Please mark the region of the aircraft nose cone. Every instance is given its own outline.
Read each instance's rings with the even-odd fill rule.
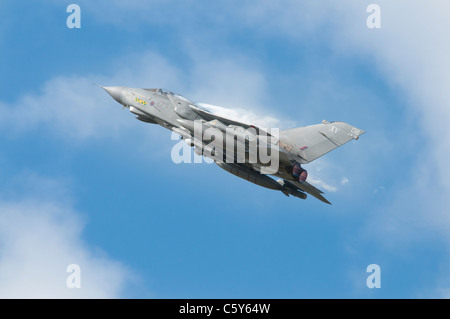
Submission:
[[[124,88],[115,86],[116,87],[103,87],[104,90],[113,98],[118,102],[122,104],[122,95],[123,89]]]

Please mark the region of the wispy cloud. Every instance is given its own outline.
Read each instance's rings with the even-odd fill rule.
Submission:
[[[341,185],[345,185],[349,183],[349,179],[346,177],[342,177],[341,181]]]
[[[219,106],[208,104],[203,103],[199,103],[199,104],[212,112],[212,113],[241,122],[247,124],[258,126],[262,128],[279,128],[286,124],[278,118],[268,115],[262,114],[258,114],[252,111],[247,109],[233,108],[227,108]]]
[[[135,87],[162,87],[177,91],[192,99],[201,99],[206,102],[213,101],[221,103],[222,107],[211,105],[216,111],[245,120],[275,127],[293,126],[293,121],[278,118],[277,115],[266,115],[269,111],[264,104],[264,99],[266,88],[263,71],[244,63],[238,56],[235,60],[227,56],[226,60],[210,58],[200,59],[197,52],[192,52],[194,62],[190,71],[186,73],[170,64],[167,60],[155,52],[148,51],[119,58],[114,63],[121,66],[111,76],[99,75],[84,75],[67,77],[61,76],[53,78],[44,83],[37,93],[26,94],[9,103],[0,101],[0,129],[13,134],[28,133],[37,129],[62,139],[70,139],[79,141],[114,137],[134,130],[136,122],[131,121],[132,115],[121,112],[120,106],[103,91],[91,83],[98,83],[104,85],[119,85]],[[136,62],[131,66],[122,62],[131,59]]]
[[[338,190],[337,187],[332,186],[320,179],[308,178],[308,181],[312,184],[320,189],[321,188],[329,192],[335,192]]]
[[[373,206],[374,218],[370,218],[363,228],[365,235],[378,239],[388,247],[393,247],[392,242],[412,243],[438,235],[440,240],[450,247],[450,219],[447,213],[450,209],[448,197],[450,190],[450,169],[447,161],[450,156],[450,126],[446,125],[450,120],[450,73],[444,71],[450,69],[450,42],[442,30],[450,30],[450,21],[447,17],[450,7],[450,2],[443,0],[435,1],[431,4],[424,1],[389,1],[381,0],[376,2],[381,8],[382,29],[367,29],[366,22],[368,1],[330,1],[310,2],[285,1],[270,4],[268,0],[256,8],[244,4],[240,13],[246,17],[245,22],[251,29],[259,21],[267,21],[256,32],[269,36],[275,34],[295,40],[325,41],[336,55],[364,58],[374,61],[373,68],[384,80],[405,102],[406,110],[402,110],[414,124],[410,126],[398,122],[396,126],[383,128],[394,140],[389,141],[383,135],[375,138],[371,145],[375,148],[375,143],[390,151],[384,156],[377,156],[376,165],[389,167],[394,160],[406,154],[413,163],[404,169],[401,174],[391,175],[390,186],[379,186],[373,193],[383,194],[383,200]],[[415,151],[408,145],[408,141],[416,141]],[[349,179],[345,178],[339,184],[346,185]],[[383,176],[371,176],[378,182]],[[448,289],[440,286],[439,290],[445,293]],[[317,34],[322,31],[322,37],[318,40]],[[366,168],[370,177],[371,166]],[[359,168],[357,172],[363,172],[364,168]]]
[[[114,298],[123,297],[127,282],[134,279],[129,269],[119,262],[109,257],[98,248],[90,247],[83,239],[83,231],[84,223],[69,201],[55,198],[50,199],[48,194],[56,190],[53,194],[56,198],[64,186],[58,182],[32,174],[23,180],[35,183],[32,188],[39,191],[26,191],[26,196],[17,196],[13,199],[0,199],[0,241],[1,245],[0,260],[0,298]],[[65,272],[69,264],[78,264],[81,270],[80,277],[81,288],[70,288],[65,284],[70,273]],[[45,198],[38,194],[46,194]]]

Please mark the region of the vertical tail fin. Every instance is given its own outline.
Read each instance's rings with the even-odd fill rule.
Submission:
[[[291,152],[297,155],[300,163],[308,163],[339,147],[353,139],[357,140],[365,131],[343,122],[330,122],[324,121],[320,124],[280,131],[280,142],[293,146]]]

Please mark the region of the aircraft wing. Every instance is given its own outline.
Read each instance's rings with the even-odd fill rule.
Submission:
[[[251,128],[255,129],[257,134],[260,135],[272,136],[272,135],[265,131],[253,125],[252,125],[234,120],[229,118],[217,115],[206,110],[205,110],[193,105],[190,105],[191,110],[192,109],[198,114],[206,120],[208,121],[217,120],[223,123],[228,126],[229,125],[241,126],[245,129]]]
[[[296,154],[300,163],[308,163],[335,149],[352,140],[352,139],[357,140],[365,131],[343,122],[330,122],[324,121],[320,124],[280,131],[280,143],[282,143],[290,148],[292,153]]]
[[[211,155],[211,151],[207,149],[207,146],[202,142],[195,139],[192,141],[196,154],[205,156],[213,159],[218,166],[235,175],[246,180],[261,186],[268,188],[282,191],[285,195],[289,196],[288,194],[305,199],[304,193],[298,191],[300,190],[307,193],[315,197],[324,203],[331,204],[322,194],[324,193],[306,181],[302,183],[284,179],[281,183],[254,169],[252,164],[232,164],[233,159],[230,158],[231,163],[219,162]]]

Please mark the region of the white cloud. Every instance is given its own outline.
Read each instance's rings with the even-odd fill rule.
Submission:
[[[340,191],[339,185],[345,186],[349,184],[349,179],[341,174],[346,170],[339,164],[333,161],[326,157],[322,157],[309,164],[304,166],[308,173],[308,180],[311,184],[325,192],[336,192]]]
[[[445,198],[450,191],[450,169],[447,161],[450,156],[450,126],[446,124],[450,119],[450,73],[445,71],[450,69],[450,42],[444,30],[450,30],[450,21],[447,16],[450,9],[450,2],[443,0],[435,1],[431,4],[425,1],[377,1],[381,8],[382,29],[367,29],[366,20],[369,14],[365,11],[370,1],[349,1],[331,1],[309,2],[288,1],[276,2],[264,1],[256,8],[250,4],[243,6],[239,13],[247,18],[244,23],[250,26],[256,25],[257,21],[268,21],[259,29],[262,34],[275,34],[296,40],[316,36],[319,32],[324,31],[316,41],[323,41],[329,44],[336,54],[361,57],[374,61],[373,71],[381,73],[385,81],[407,100],[407,113],[417,124],[406,133],[409,139],[427,138],[425,144],[417,145],[417,166],[413,167],[408,177],[402,177],[405,187],[394,191],[409,194],[421,191],[425,194]],[[390,127],[392,139],[401,134],[402,127]],[[424,198],[412,197],[412,201],[426,202],[435,207],[436,205]],[[445,200],[438,203],[448,208]],[[390,149],[391,156],[395,156],[395,149]]]
[[[102,90],[94,86],[88,77],[57,77],[46,82],[38,94],[28,94],[9,104],[0,104],[0,129],[5,130],[13,134],[20,134],[38,130],[53,134],[59,138],[81,140],[99,137],[111,136],[118,134],[120,126],[126,126],[127,122],[119,116],[120,106],[116,105],[117,110],[113,109]]]
[[[189,98],[220,102],[224,107],[214,107],[219,111],[250,121],[256,120],[260,124],[279,126],[292,125],[292,121],[279,119],[274,115],[266,115],[268,111],[264,109],[265,83],[263,72],[240,58],[227,57],[226,59],[206,57],[204,53],[191,50],[193,62],[191,70],[186,73],[170,64],[167,60],[156,53],[149,51],[139,54],[133,54],[117,58],[113,64],[123,66],[115,69],[110,78],[103,75],[94,75],[63,77],[55,77],[44,83],[37,93],[29,93],[10,103],[0,102],[0,130],[7,131],[11,134],[21,134],[39,130],[65,140],[84,140],[117,137],[124,134],[131,136],[136,130],[137,122],[132,120],[133,116],[122,110],[120,106],[101,89],[91,83],[96,83],[106,86],[117,85],[135,87],[163,87],[179,92]],[[134,60],[132,67],[124,62]]]
[[[377,187],[376,189],[374,189],[373,193],[376,194],[381,193],[385,191],[385,188],[382,186]]]
[[[161,57],[151,52],[146,52],[138,56],[133,55],[122,57],[122,61],[114,61],[125,67],[116,69],[112,76],[96,75],[74,76],[68,77],[62,76],[54,77],[43,84],[37,93],[29,93],[19,97],[11,103],[0,102],[0,130],[6,131],[10,134],[19,134],[28,133],[38,130],[64,140],[72,140],[81,141],[89,139],[109,138],[121,135],[126,131],[129,133],[138,132],[136,122],[132,120],[133,116],[127,112],[121,110],[120,106],[103,90],[92,83],[97,83],[105,86],[118,85],[141,87],[151,87],[156,84],[163,86],[177,83],[178,75],[174,69]],[[129,67],[123,62],[131,59],[135,62],[134,67]]]
[[[59,182],[37,177],[31,174],[27,181],[34,181],[37,192],[28,190],[26,196],[17,197],[13,200],[0,200],[0,298],[116,298],[123,297],[125,287],[133,277],[130,271],[122,264],[108,257],[99,249],[88,246],[83,240],[82,232],[84,224],[79,213],[72,208],[68,200],[60,200],[50,199],[52,190],[64,188]],[[69,264],[78,264],[81,269],[81,288],[68,288],[66,284],[67,279],[70,274],[65,271]],[[47,198],[42,198],[41,194],[47,194]],[[55,197],[62,193],[57,190]]]
[[[427,137],[426,143],[417,146],[417,153],[408,154],[417,158],[417,164],[405,175],[391,176],[395,183],[388,191],[383,185],[373,191],[384,196],[364,231],[383,240],[388,245],[396,240],[411,241],[437,233],[450,244],[450,219],[447,213],[450,207],[447,195],[450,191],[450,170],[448,164],[450,153],[450,126],[446,124],[450,119],[450,73],[445,71],[450,69],[450,44],[446,31],[450,29],[447,13],[450,5],[447,0],[425,1],[377,1],[382,10],[382,29],[368,30],[366,24],[368,1],[338,1],[302,2],[292,1],[260,1],[257,6],[250,2],[239,3],[239,10],[233,10],[236,2],[232,2],[217,19],[217,23],[224,21],[232,28],[242,28],[242,24],[255,29],[263,35],[273,35],[295,39],[330,42],[336,53],[352,56],[374,58],[374,72],[380,72],[390,85],[405,96],[409,102],[406,112],[417,124],[407,128],[401,126],[389,127],[388,137],[392,140],[389,150],[393,158],[402,152],[402,145],[394,144],[399,134],[404,134],[414,141]],[[189,52],[194,64],[186,75],[157,54],[143,54],[137,64],[140,68],[124,68],[115,72],[109,85],[132,83],[136,86],[161,86],[172,87],[191,98],[199,98],[208,103],[217,103],[230,108],[226,114],[260,121],[277,122],[277,116],[259,117],[254,114],[264,114],[267,84],[263,72],[255,63],[234,57],[227,59],[207,56],[198,52]],[[51,79],[38,94],[21,97],[16,102],[0,105],[0,126],[8,130],[28,131],[39,126],[66,137],[81,139],[110,136],[116,132],[131,129],[129,118],[123,120],[123,113],[112,113],[113,101],[105,103],[109,97],[85,88],[86,82],[93,82],[89,77]],[[121,25],[134,12],[121,2],[103,2],[106,10],[95,10],[99,17]],[[185,20],[169,19],[170,15],[151,16],[151,10],[163,2],[155,1],[138,14],[162,25],[175,23],[181,27]],[[388,156],[377,158],[368,165],[390,165]],[[192,18],[190,3],[180,9]],[[354,176],[365,169],[359,168],[349,178],[354,181]],[[349,180],[344,177],[340,182],[343,186]],[[142,1],[133,0],[133,4],[142,4]],[[315,178],[318,184],[323,183],[321,179]],[[79,89],[75,95],[72,88]],[[378,145],[370,144],[374,150]],[[336,187],[326,184],[331,189]]]
[[[382,28],[378,30],[371,30],[357,25],[361,20],[356,18],[363,6],[359,4],[349,5],[339,12],[346,22],[336,35],[335,43],[341,53],[361,52],[375,58],[377,66],[388,82],[406,96],[408,112],[417,124],[407,132],[410,139],[420,141],[416,148],[417,161],[407,176],[403,177],[393,190],[395,199],[382,205],[381,211],[391,215],[395,212],[397,229],[407,225],[421,229],[427,224],[427,231],[440,233],[450,246],[450,220],[446,213],[450,208],[447,194],[450,193],[450,169],[448,165],[448,159],[450,155],[450,126],[444,124],[450,121],[450,91],[446,88],[450,87],[450,74],[443,71],[450,69],[450,42],[442,30],[450,30],[450,22],[446,14],[450,9],[450,3],[446,1],[434,1],[432,5],[424,1],[378,1],[382,11]],[[412,231],[410,238],[418,235]]]
[[[450,72],[450,41],[446,30],[450,30],[450,21],[448,17],[450,2],[444,0],[428,1],[376,1],[381,8],[381,29],[368,29],[366,25],[367,14],[366,9],[372,1],[313,1],[312,2],[286,1],[274,2],[264,1],[256,7],[244,4],[240,12],[248,26],[257,26],[263,35],[277,35],[295,40],[322,41],[329,44],[335,54],[373,61],[373,72],[380,74],[383,79],[405,102],[407,110],[402,110],[413,124],[409,126],[403,122],[391,127],[383,126],[390,140],[386,140],[386,136],[381,136],[383,149],[388,145],[389,154],[378,156],[374,162],[364,162],[373,165],[388,167],[397,156],[404,156],[406,151],[409,158],[417,159],[406,174],[392,175],[389,188],[380,186],[374,190],[374,196],[384,195],[374,207],[373,216],[362,229],[365,237],[377,238],[387,247],[398,250],[400,244],[412,244],[432,238],[450,247],[450,220],[448,212],[450,208],[450,167],[447,162],[450,155],[450,126],[446,124],[450,121]],[[439,285],[438,289],[445,296],[449,289]],[[352,171],[361,172],[365,170],[361,167]],[[408,142],[415,143],[415,148],[409,147]],[[449,277],[443,273],[442,278]],[[368,132],[373,135],[379,132]],[[260,25],[259,21],[267,22]]]
[[[241,122],[247,124],[254,125],[263,128],[280,128],[280,126],[285,124],[279,119],[270,115],[258,114],[252,111],[247,109],[233,108],[227,108],[219,106],[208,104],[203,103],[199,103],[199,105],[204,107],[212,112],[212,113]]]
[[[327,183],[320,179],[317,179],[309,177],[308,179],[308,183],[309,182],[320,189],[321,188],[329,192],[336,192],[338,189],[335,187]]]
[[[450,167],[447,162],[450,155],[450,126],[445,124],[450,121],[450,74],[444,70],[450,70],[450,43],[448,35],[443,30],[450,30],[450,21],[447,14],[450,9],[450,2],[437,0],[431,3],[424,1],[377,1],[381,8],[382,29],[370,30],[360,26],[361,19],[357,18],[364,6],[352,3],[337,9],[345,22],[343,26],[336,34],[335,45],[340,52],[346,54],[362,53],[375,59],[377,68],[389,84],[406,97],[407,107],[406,113],[411,117],[415,124],[406,132],[416,144],[415,151],[409,155],[416,159],[407,175],[393,176],[397,182],[388,190],[383,187],[377,188],[376,193],[384,198],[364,227],[365,234],[378,239],[384,246],[397,251],[405,245],[413,245],[427,241],[443,244],[448,249],[450,245],[450,220],[448,212],[450,208]],[[445,295],[448,290],[448,273],[437,274],[436,292],[430,291],[429,295]],[[448,266],[448,256],[439,261]],[[403,145],[398,145],[397,149],[401,154]],[[393,139],[397,133],[393,132]]]
[[[380,186],[373,191],[384,198],[375,209],[375,217],[369,221],[364,231],[380,239],[387,245],[398,240],[411,242],[437,233],[450,245],[450,219],[447,214],[450,204],[447,195],[450,191],[450,169],[448,165],[450,154],[450,126],[446,124],[450,119],[450,73],[445,71],[450,69],[450,44],[446,30],[450,30],[450,21],[447,16],[450,8],[448,0],[422,1],[376,1],[381,7],[382,29],[370,30],[366,27],[367,7],[372,1],[302,1],[287,0],[278,2],[260,1],[257,6],[251,2],[240,2],[238,11],[235,2],[229,1],[214,21],[207,12],[202,12],[202,17],[209,17],[208,22],[225,23],[233,30],[242,29],[243,25],[263,35],[282,37],[297,40],[307,40],[313,44],[321,41],[330,43],[336,54],[368,58],[374,62],[374,72],[379,72],[387,83],[408,100],[406,113],[417,125],[385,127],[387,135],[377,136],[369,147],[387,150],[391,153],[377,159],[368,165],[390,166],[389,158],[403,152],[403,145],[397,143],[399,134],[406,136],[416,144],[417,140],[426,142],[417,146],[417,153],[409,153],[410,157],[417,157],[417,162],[406,175],[392,175],[393,186]],[[206,57],[196,52],[192,56],[199,55],[189,74],[177,74],[186,82],[192,82],[186,91],[208,103],[217,103],[230,108],[227,114],[242,114],[242,118],[252,118],[260,106],[264,105],[266,84],[259,67],[248,67],[247,62]],[[115,2],[103,2],[106,10],[95,10],[103,20],[120,24],[133,12],[116,0]],[[167,7],[157,0],[138,13],[148,18],[147,22],[180,27],[186,24],[185,20],[169,19],[163,14],[153,19],[150,10],[157,6],[158,11],[164,13]],[[199,5],[176,7],[192,19],[192,11],[199,11]],[[347,175],[353,182],[357,173],[371,169],[360,167],[351,175]],[[90,132],[88,125],[78,129],[82,132]],[[178,88],[187,88],[178,81]],[[347,179],[342,179],[341,184],[347,184]],[[382,133],[371,131],[367,135]],[[255,118],[259,120],[274,120],[265,118]],[[126,11],[124,15],[118,14],[122,10]],[[316,183],[323,183],[319,178]],[[135,0],[134,4],[143,2]]]

